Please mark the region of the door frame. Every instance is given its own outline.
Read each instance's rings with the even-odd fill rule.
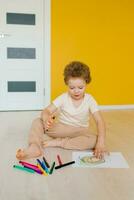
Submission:
[[[50,104],[51,98],[50,94],[51,92],[51,0],[44,0],[43,3],[43,18],[44,16],[43,25],[43,31],[44,35],[43,46],[44,52],[43,50],[44,56],[43,62],[44,68],[44,72],[43,70],[44,76],[44,107],[45,107]]]

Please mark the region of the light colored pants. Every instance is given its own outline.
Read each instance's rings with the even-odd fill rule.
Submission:
[[[59,146],[59,142],[60,140],[60,147],[67,149],[74,149],[81,150],[92,149],[95,147],[96,141],[97,136],[91,133],[89,129],[90,128],[76,127],[72,126],[57,122],[54,122],[54,123],[51,128],[47,131],[45,131],[45,130],[42,119],[38,118],[34,120],[32,124],[29,136],[29,144],[34,143],[38,144],[41,147],[43,147],[43,141],[47,139],[55,139],[55,145],[57,141],[57,145],[54,146]]]

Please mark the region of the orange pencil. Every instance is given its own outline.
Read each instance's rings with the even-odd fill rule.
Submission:
[[[42,171],[45,176],[47,176],[48,175],[42,167],[38,164],[37,163],[38,168]]]

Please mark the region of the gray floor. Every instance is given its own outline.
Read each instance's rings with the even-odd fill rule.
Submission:
[[[32,121],[35,117],[39,116],[39,112],[0,112],[0,150],[1,154],[0,165],[0,200],[71,200],[87,200],[91,199],[96,200],[134,200],[134,110],[127,110],[125,111],[111,111],[103,113],[107,126],[107,145],[110,151],[118,151],[122,152],[130,167],[129,169],[91,169],[87,168],[75,169],[71,167],[67,167],[63,169],[54,171],[53,174],[46,177],[36,174],[32,174],[13,169],[13,165],[18,163],[15,157],[16,148],[25,147],[27,144],[28,131]],[[54,159],[57,163],[56,155],[60,154],[63,161],[68,163],[72,158],[72,150],[65,150],[58,148],[49,148],[44,151],[49,163],[53,163]],[[31,162],[36,163],[35,158],[28,161]],[[91,122],[93,128],[94,130],[94,126]]]

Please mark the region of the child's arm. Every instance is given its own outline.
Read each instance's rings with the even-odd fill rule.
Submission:
[[[98,158],[102,158],[107,151],[105,145],[105,141],[106,133],[105,124],[100,112],[98,111],[96,112],[94,112],[93,115],[94,118],[97,126],[97,130],[98,134],[96,145],[94,151],[94,155]]]
[[[50,127],[53,122],[54,113],[55,113],[57,109],[55,105],[53,104],[51,104],[45,108],[41,113],[41,119],[43,120],[43,124],[44,124],[46,130]]]

